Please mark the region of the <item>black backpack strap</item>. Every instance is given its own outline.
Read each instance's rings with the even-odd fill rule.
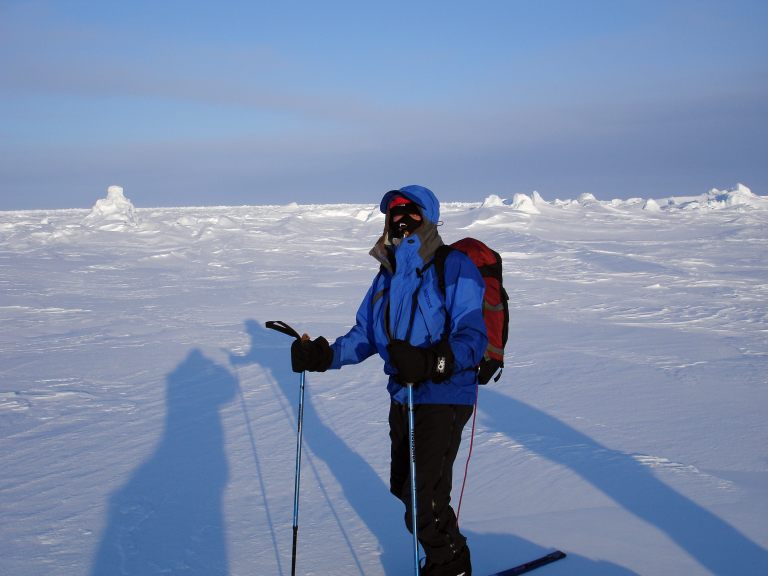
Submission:
[[[449,253],[455,249],[450,246],[443,244],[437,248],[433,260],[438,280],[439,287],[442,294],[445,295],[446,288],[445,273],[445,262]]]
[[[437,277],[439,289],[444,299],[446,294],[445,263],[448,256],[454,249],[452,246],[443,244],[437,248],[433,260]],[[450,314],[446,313],[443,334],[443,339],[447,339],[450,332],[451,319]]]

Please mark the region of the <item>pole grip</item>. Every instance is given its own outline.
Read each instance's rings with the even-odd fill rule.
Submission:
[[[301,339],[301,337],[297,331],[291,327],[286,323],[282,321],[268,321],[264,324],[266,328],[274,330],[286,335],[290,336],[296,339]]]

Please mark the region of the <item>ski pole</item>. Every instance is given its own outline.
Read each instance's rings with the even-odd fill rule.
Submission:
[[[294,495],[293,528],[292,561],[291,575],[295,576],[296,572],[297,543],[298,531],[299,498],[300,488],[301,452],[302,454],[302,438],[303,432],[302,428],[304,404],[305,378],[305,371],[300,372],[300,395],[298,411],[297,440]]]
[[[293,536],[292,549],[291,576],[295,576],[296,570],[298,527],[300,480],[303,427],[305,381],[305,371],[301,371],[299,380],[300,390],[297,423],[297,442],[295,468],[294,499],[293,518]],[[281,321],[267,321],[266,327],[277,331],[300,340],[303,339],[295,330],[285,323]]]
[[[415,428],[414,407],[413,388],[414,384],[411,382],[407,383],[409,441],[410,470],[411,488],[411,502],[412,530],[414,550],[414,572],[415,576],[420,576],[419,545],[417,529],[417,502],[416,469]],[[417,307],[417,298],[423,278],[420,274],[420,280],[419,285],[414,292],[412,298],[410,320],[406,332],[405,341],[410,342],[411,335]]]
[[[417,530],[417,503],[415,445],[414,405],[413,394],[413,383],[407,383],[408,397],[408,416],[409,438],[410,471],[411,481],[411,501],[412,529],[414,549],[414,570],[415,576],[419,576],[420,572],[419,553],[419,546]]]

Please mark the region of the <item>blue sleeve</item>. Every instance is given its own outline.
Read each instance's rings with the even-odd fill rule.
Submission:
[[[333,359],[330,369],[338,369],[345,365],[356,364],[361,362],[372,355],[377,351],[375,344],[370,336],[373,332],[371,323],[372,300],[379,276],[377,276],[360,305],[356,315],[356,323],[347,334],[338,338],[331,346],[333,353]]]
[[[449,336],[449,342],[455,358],[455,370],[471,369],[478,365],[483,358],[488,342],[485,324],[483,317],[483,299],[485,284],[477,267],[465,254],[455,250],[448,255],[445,262],[446,307],[450,315],[451,321]]]

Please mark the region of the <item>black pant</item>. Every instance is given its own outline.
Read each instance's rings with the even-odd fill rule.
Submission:
[[[473,406],[428,404],[416,405],[414,414],[417,493],[418,538],[426,553],[428,562],[439,564],[449,562],[466,544],[466,539],[459,531],[455,514],[450,505],[453,465],[459,449],[462,431],[473,411]],[[412,529],[411,510],[410,462],[408,421],[408,406],[392,402],[389,417],[391,445],[391,468],[390,491],[406,505],[405,519],[408,530]]]

